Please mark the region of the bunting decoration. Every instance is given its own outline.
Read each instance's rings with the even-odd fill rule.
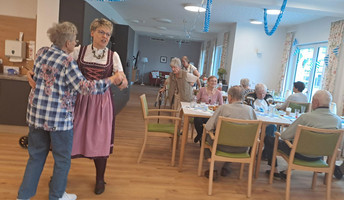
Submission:
[[[207,3],[205,15],[204,27],[203,32],[209,32],[210,14],[211,15],[212,0],[207,0]]]
[[[268,9],[264,8],[264,23],[265,33],[269,36],[271,36],[276,30],[279,25],[280,22],[284,12],[287,2],[287,0],[283,0],[283,3],[280,10],[280,13],[277,18],[275,24],[271,30],[271,31],[268,30],[267,15],[267,10]]]
[[[337,56],[338,56],[339,50],[339,46],[337,46],[337,47],[333,49],[332,53],[333,53]]]
[[[329,61],[329,54],[328,54],[324,57],[324,61],[327,68]]]

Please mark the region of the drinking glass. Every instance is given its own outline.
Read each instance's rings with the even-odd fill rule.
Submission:
[[[301,106],[301,114],[305,113],[306,107],[307,106]]]
[[[299,109],[295,109],[295,117],[296,119],[299,115],[300,111]]]

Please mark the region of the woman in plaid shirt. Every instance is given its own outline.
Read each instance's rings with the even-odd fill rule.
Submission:
[[[68,173],[70,168],[73,137],[73,115],[75,98],[77,93],[84,94],[99,94],[104,93],[111,84],[119,84],[121,80],[113,76],[102,80],[94,81],[87,81],[80,71],[76,63],[69,54],[73,51],[76,44],[76,38],[77,30],[74,24],[65,21],[64,23],[56,24],[47,31],[49,37],[53,45],[50,47],[44,47],[38,50],[34,66],[34,76],[33,78],[36,83],[36,87],[32,89],[29,95],[27,111],[27,121],[29,125],[29,133],[28,138],[29,144],[28,148],[29,156],[23,180],[18,192],[18,199],[28,199],[35,195],[39,179],[45,163],[45,161],[51,147],[54,160],[54,169],[52,178],[49,187],[49,199],[53,200],[57,199],[62,200],[66,199],[73,200],[77,198],[75,194],[67,194],[65,191]]]

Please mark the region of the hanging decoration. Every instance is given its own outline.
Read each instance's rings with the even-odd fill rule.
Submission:
[[[324,62],[326,66],[327,67],[328,67],[329,59],[329,54],[327,54],[324,58]]]
[[[207,0],[207,3],[205,15],[204,27],[203,32],[209,32],[210,14],[211,15],[212,0]]]
[[[332,52],[337,56],[338,56],[339,50],[339,46],[335,47],[337,48],[334,48]]]
[[[271,36],[276,30],[279,25],[280,22],[284,12],[287,2],[287,0],[283,0],[283,3],[280,10],[280,13],[277,18],[275,24],[271,30],[271,31],[268,30],[267,17],[267,10],[268,9],[264,8],[264,23],[265,33],[269,36]]]

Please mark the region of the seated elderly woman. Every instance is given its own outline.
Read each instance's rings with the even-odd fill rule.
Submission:
[[[216,104],[221,105],[223,104],[223,98],[221,92],[217,89],[216,88],[217,82],[217,78],[214,76],[210,76],[207,80],[207,87],[202,87],[199,92],[197,96],[197,101],[199,102],[203,102],[212,105]],[[208,120],[208,118],[204,118],[196,117],[194,119],[194,125],[197,132],[197,136],[194,138],[194,142],[196,143],[201,140],[203,131],[203,124],[205,124]]]
[[[254,90],[250,88],[250,83],[248,82],[250,82],[248,78],[244,78],[240,80],[240,86],[244,89],[243,96],[244,94],[244,98],[248,93],[254,92]]]
[[[294,94],[290,95],[282,105],[278,106],[275,107],[280,110],[285,110],[289,101],[293,101],[303,103],[307,103],[308,101],[308,99],[306,95],[301,92],[305,89],[305,84],[303,82],[299,81],[298,82],[294,82],[294,85],[293,90]]]
[[[170,66],[172,70],[169,77],[169,84],[168,99],[172,108],[178,110],[180,107],[180,103],[181,101],[186,102],[191,102],[192,100],[192,94],[193,90],[192,87],[196,81],[197,81],[198,77],[185,71],[181,70],[181,63],[180,59],[175,57],[174,59],[173,57],[170,63]],[[165,86],[159,91],[162,92],[166,91],[166,89],[167,85],[163,85]]]

